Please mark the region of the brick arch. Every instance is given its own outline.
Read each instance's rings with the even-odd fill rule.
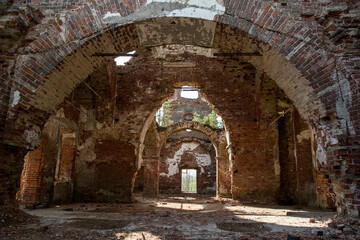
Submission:
[[[34,32],[46,26],[44,31],[22,51],[18,57],[14,76],[20,84],[13,87],[13,93],[17,90],[20,94],[19,105],[26,110],[33,109],[44,111],[44,116],[51,111],[53,107],[62,102],[63,96],[67,94],[92,71],[104,62],[98,59],[89,60],[89,56],[98,51],[111,51],[120,52],[129,51],[139,46],[139,41],[125,41],[136,37],[137,33],[134,25],[124,25],[129,22],[151,18],[164,15],[152,15],[148,12],[142,13],[157,1],[98,1],[94,0],[86,3],[80,3],[68,9],[67,22],[60,18],[40,25]],[[198,6],[191,4],[193,8],[203,9],[215,14],[207,16],[199,15],[194,17],[203,18],[230,25],[247,33],[243,38],[243,42],[252,43],[248,50],[256,50],[255,45],[259,45],[264,57],[259,60],[252,58],[246,59],[269,74],[295,103],[303,117],[314,122],[320,117],[326,116],[326,112],[333,112],[342,106],[350,104],[348,98],[336,105],[333,101],[329,101],[329,90],[332,97],[338,100],[341,89],[336,80],[327,70],[332,69],[342,63],[333,55],[324,52],[324,42],[307,27],[295,21],[290,12],[269,4],[250,0],[236,4],[230,1],[224,1],[223,5],[217,5],[215,9],[211,6]],[[60,82],[69,87],[61,94],[56,91]],[[82,66],[82,70],[66,71],[67,65]],[[121,18],[103,18],[108,12],[120,14]],[[17,110],[10,107],[9,112],[16,115]],[[346,121],[350,121],[346,111],[343,115]],[[180,7],[186,10],[186,5]],[[275,65],[277,62],[284,66]],[[345,80],[343,84],[349,85]],[[320,97],[315,94],[320,92]],[[48,99],[47,95],[53,96]],[[295,74],[286,75],[291,72]]]
[[[58,87],[57,83],[64,81],[64,75],[69,80],[61,85],[68,85],[68,89],[63,91],[65,95],[70,93],[74,86],[83,80],[87,74],[103,63],[98,59],[89,61],[88,57],[93,53],[89,48],[93,48],[103,51],[111,51],[122,52],[134,49],[140,43],[127,41],[137,34],[134,26],[130,25],[126,28],[126,23],[165,15],[154,15],[143,11],[154,5],[156,1],[94,1],[74,5],[68,12],[66,23],[61,18],[51,22],[42,23],[34,32],[43,26],[47,28],[29,46],[22,50],[25,54],[19,56],[15,68],[15,78],[19,79],[20,86],[14,86],[13,92],[18,91],[20,95],[20,105],[26,109],[41,109],[45,115],[55,106],[62,102],[64,96],[55,91],[51,91],[51,85],[54,90]],[[308,28],[295,21],[290,12],[272,5],[252,0],[248,0],[238,4],[225,0],[223,5],[216,4],[215,10],[212,6],[197,6],[191,3],[191,7],[206,10],[209,15],[199,15],[194,17],[210,19],[233,26],[256,38],[243,39],[258,44],[264,44],[260,47],[265,57],[261,60],[247,59],[256,66],[263,69],[270,75],[295,103],[302,116],[309,120],[314,121],[330,112],[334,112],[338,108],[344,109],[351,99],[343,99],[341,103],[336,104],[329,100],[329,93],[338,100],[341,89],[336,79],[327,71],[342,63],[333,55],[324,52],[324,42]],[[65,71],[67,63],[71,65],[86,67],[89,71]],[[117,18],[104,18],[108,12],[122,16]],[[349,113],[345,111],[342,116],[349,122]],[[285,72],[297,72],[286,77]],[[10,107],[7,112],[17,113]],[[42,98],[48,94],[54,96],[50,98]],[[346,81],[341,81],[345,86],[350,84]],[[179,6],[183,11],[188,6]],[[51,103],[50,107],[43,103]],[[320,98],[315,94],[320,92]],[[281,64],[274,65],[277,61]],[[345,72],[339,75],[345,76]]]
[[[218,153],[218,148],[220,143],[224,141],[226,141],[225,136],[225,132],[222,130],[214,130],[209,127],[197,122],[191,121],[187,122],[180,122],[172,125],[167,128],[159,133],[158,142],[159,140],[159,150],[158,154],[160,154],[160,150],[167,139],[173,134],[182,130],[189,129],[201,132],[205,134],[213,144],[215,148],[216,152],[217,155]]]
[[[286,93],[293,102],[303,117],[314,124],[314,128],[317,133],[318,147],[322,162],[329,165],[329,172],[334,172],[331,166],[340,164],[343,172],[354,174],[342,161],[349,158],[343,151],[344,149],[356,157],[359,138],[359,105],[358,74],[355,67],[357,63],[350,58],[335,55],[330,51],[338,49],[329,47],[323,39],[323,33],[318,31],[321,27],[314,21],[299,21],[301,9],[296,4],[289,8],[284,8],[268,1],[245,0],[241,1],[223,0],[224,4],[213,11],[209,6],[191,6],[197,9],[207,10],[214,14],[193,16],[188,21],[206,23],[215,22],[234,27],[228,32],[240,30],[244,35],[238,34],[245,46],[238,50],[259,50],[264,56],[260,58],[244,58],[255,66],[265,71]],[[15,51],[16,57],[3,64],[7,69],[3,75],[7,86],[1,86],[1,90],[11,97],[1,101],[1,122],[6,123],[2,125],[0,131],[3,142],[19,146],[29,146],[28,138],[32,140],[38,136],[44,121],[72,90],[95,69],[109,59],[89,58],[96,51],[108,51],[125,52],[137,48],[140,44],[136,22],[163,16],[165,15],[152,15],[144,11],[148,1],[122,0],[107,1],[94,0],[85,2],[81,1],[53,19],[46,17],[37,21],[35,26],[28,32],[25,41],[14,47],[22,46]],[[103,18],[107,12],[120,13],[121,18],[106,22]],[[207,47],[206,43],[189,41],[185,43]],[[41,8],[42,1],[36,1],[32,6]],[[179,19],[168,18],[163,21],[171,22]],[[339,196],[349,188],[339,189]],[[222,50],[227,50],[226,42],[223,42]],[[31,14],[25,15],[22,19],[30,18]],[[59,92],[60,85],[66,87]],[[157,44],[169,44],[169,41]],[[72,68],[81,65],[80,69]],[[321,6],[317,11],[323,11]]]
[[[305,115],[310,111],[310,115],[324,116],[327,112],[334,112],[343,105],[349,105],[352,99],[346,99],[336,105],[329,100],[328,92],[335,98],[340,98],[341,88],[330,70],[337,69],[333,73],[341,75],[340,83],[346,87],[350,84],[344,80],[345,76],[349,75],[342,66],[342,62],[333,55],[326,52],[325,43],[309,26],[296,20],[296,14],[287,8],[282,8],[275,4],[250,0],[235,2],[227,0],[223,1],[209,1],[209,4],[198,3],[190,1],[188,6],[178,1],[178,9],[170,4],[163,1],[159,3],[155,0],[144,0],[140,1],[130,0],[124,1],[120,0],[112,1],[108,0],[104,1],[94,0],[81,3],[68,7],[66,18],[60,18],[39,24],[30,35],[46,28],[29,46],[23,49],[17,61],[21,63],[16,72],[15,77],[21,79],[25,88],[20,91],[22,97],[26,99],[39,97],[42,93],[38,93],[34,97],[34,92],[41,92],[45,89],[38,89],[39,85],[44,85],[50,77],[47,76],[56,72],[58,64],[64,60],[66,56],[77,52],[80,46],[84,45],[90,39],[108,30],[114,34],[115,25],[123,25],[130,22],[156,17],[169,16],[168,11],[177,16],[187,15],[186,9],[189,7],[204,11],[205,15],[197,14],[189,15],[193,17],[213,20],[233,26],[255,37],[272,48],[266,56],[268,61],[255,64],[260,67],[268,65],[269,70],[274,68],[273,63],[281,60],[282,64],[294,66],[301,74],[292,76],[293,86],[288,89],[287,93],[295,103],[300,102],[303,97],[297,89],[311,88],[305,94],[312,104],[320,100],[316,109],[311,106],[303,108],[298,106],[299,111]],[[42,110],[50,111],[35,102],[28,104],[26,100],[20,102],[27,108],[34,106]],[[38,1],[31,6],[42,8],[42,1]],[[285,91],[289,82],[278,83]],[[38,52],[46,52],[45,56],[36,56]],[[83,74],[77,72],[75,77],[81,79]],[[104,18],[107,14],[112,13],[116,16]],[[313,94],[313,88],[319,94],[320,98]],[[344,113],[343,117],[349,120],[348,113]],[[97,62],[88,66],[93,69]],[[156,12],[160,10],[166,13]],[[126,38],[131,36],[124,34]],[[118,48],[114,50],[125,50]],[[300,5],[295,7],[300,9]],[[149,11],[150,7],[154,11]]]

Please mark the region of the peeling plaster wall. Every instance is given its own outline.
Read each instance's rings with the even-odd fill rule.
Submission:
[[[184,54],[182,57],[187,61],[198,62],[195,68],[160,68],[162,61],[177,62],[172,54],[163,59],[145,58],[134,59],[125,67],[111,68],[103,67],[93,73],[71,94],[57,115],[65,122],[73,123],[73,130],[64,132],[63,136],[73,136],[74,131],[78,132],[76,144],[70,144],[73,158],[67,168],[61,168],[61,150],[59,160],[58,180],[65,179],[60,185],[60,190],[54,191],[56,201],[68,201],[72,198],[76,201],[121,202],[132,202],[133,182],[138,170],[135,161],[137,157],[135,149],[139,146],[139,133],[154,110],[169,96],[173,95],[174,86],[188,82],[194,82],[222,116],[228,128],[233,158],[231,163],[224,163],[228,155],[220,152],[226,151],[226,145],[219,153],[219,166],[223,168],[219,174],[219,195],[232,195],[235,199],[250,200],[262,199],[269,201],[276,199],[280,184],[280,172],[287,173],[286,168],[277,166],[277,153],[278,129],[277,124],[270,124],[279,116],[278,112],[287,110],[291,105],[288,99],[272,80],[247,63],[238,64],[238,60],[222,58],[216,60],[201,56]],[[173,162],[158,177],[158,161],[158,138],[162,140],[163,133],[157,131],[153,120],[144,142],[143,160],[144,170],[143,177],[144,181],[143,190],[155,197],[163,182],[166,186],[173,183],[172,179],[179,175],[182,158],[189,162],[193,159],[193,167],[197,168],[200,178],[206,178],[210,172],[210,179],[216,179],[215,150],[211,154],[203,152],[192,155],[190,153],[201,147],[197,144],[184,143],[184,149],[174,150],[173,156],[166,159]],[[207,181],[204,187],[199,186],[202,193],[216,193],[216,180]],[[223,141],[221,134],[213,130],[209,132],[209,137],[216,145]],[[115,71],[117,84],[111,84],[108,78],[113,75],[108,71]],[[174,126],[173,130],[190,124],[197,124],[184,122]],[[304,141],[309,136],[301,131],[298,136]],[[181,136],[174,134],[172,141],[181,141]],[[215,84],[214,78],[222,78],[222,84]],[[62,170],[67,174],[63,179]],[[221,76],[215,74],[221,72]],[[164,182],[162,178],[168,178]],[[208,147],[213,145],[209,142]]]
[[[135,21],[141,19],[160,17],[193,17],[205,19],[210,20],[214,20],[214,17],[219,14],[224,14],[225,9],[224,5],[222,1],[211,0],[207,1],[201,0],[174,0],[176,1],[168,0],[150,0],[137,11],[129,15],[123,16],[119,13],[107,12],[103,18],[104,22],[111,24],[119,24],[131,21]]]
[[[20,188],[17,194],[17,200],[22,204],[50,203],[54,201],[59,202],[68,202],[72,201],[72,184],[73,178],[72,173],[74,161],[76,154],[75,149],[77,145],[75,141],[75,132],[77,132],[77,123],[70,119],[73,114],[71,110],[65,107],[58,110],[57,114],[50,117],[44,127],[41,134],[41,145],[34,150],[28,152],[24,159],[24,164],[22,174],[20,180]]]
[[[164,146],[161,153],[160,167],[159,188],[160,193],[181,193],[181,168],[188,168],[197,169],[197,193],[204,194],[215,194],[216,190],[216,165],[215,152],[211,143],[206,144],[197,142],[184,142],[180,138],[173,143],[171,137]]]

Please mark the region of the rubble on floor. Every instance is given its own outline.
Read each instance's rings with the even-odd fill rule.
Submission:
[[[244,204],[233,200],[225,199],[217,199],[210,197],[199,197],[162,195],[158,198],[147,199],[138,196],[136,202],[131,204],[107,203],[81,203],[51,207],[42,209],[24,209],[24,215],[31,214],[31,221],[23,221],[12,228],[8,225],[1,228],[0,233],[0,239],[124,239],[129,240],[142,239],[168,239],[172,240],[181,239],[311,239],[360,239],[359,219],[335,217],[335,212],[324,211],[306,208],[258,204]]]

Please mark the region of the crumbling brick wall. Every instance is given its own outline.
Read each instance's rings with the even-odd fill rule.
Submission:
[[[164,145],[161,154],[160,166],[159,189],[160,193],[181,193],[181,169],[196,169],[197,173],[197,193],[202,194],[216,194],[216,164],[215,151],[211,143],[192,141],[188,138],[182,140],[181,138],[179,139],[169,139]]]
[[[211,11],[211,6],[206,6],[214,15],[207,16],[213,23],[214,34],[204,40],[202,35],[196,34],[196,40],[192,31],[201,32],[199,26],[210,26],[210,22],[197,19],[190,19],[194,25],[187,25],[186,31],[178,31],[166,32],[169,23],[175,22],[173,28],[179,29],[187,19],[153,19],[148,22],[165,24],[166,28],[159,27],[158,33],[175,36],[154,38],[151,46],[184,43],[212,48],[225,52],[259,51],[263,56],[244,59],[266,72],[286,93],[294,103],[305,120],[311,123],[317,140],[316,157],[322,172],[326,170],[336,184],[335,189],[339,209],[355,215],[359,214],[358,197],[355,192],[358,186],[359,128],[359,95],[358,84],[359,74],[358,47],[359,43],[358,24],[358,1],[257,1],[253,0],[237,1],[228,0],[218,5],[220,12]],[[152,16],[145,1],[97,1],[15,1],[2,3],[2,21],[5,31],[2,37],[1,67],[3,81],[1,85],[0,138],[2,143],[16,146],[22,145],[34,148],[40,144],[40,131],[49,115],[61,104],[66,96],[95,69],[109,60],[91,57],[96,52],[127,52],[140,47],[149,47],[149,41],[142,36],[154,36],[139,32],[137,27],[142,25],[126,24],[130,21],[141,20]],[[119,27],[108,27],[105,16],[109,11],[121,14]],[[242,150],[237,148],[239,141],[234,141],[234,158]],[[223,38],[219,37],[218,32],[230,34]],[[255,125],[247,124],[246,129],[255,128]],[[235,136],[241,137],[241,133],[234,131]]]
[[[208,103],[200,98],[196,99],[191,99],[179,97],[180,98],[176,98],[170,102],[170,108],[169,115],[171,116],[170,118],[173,122],[174,123],[181,122],[185,121],[184,116],[184,114],[189,113],[195,114],[196,113],[198,114],[200,118],[203,118],[208,115],[211,114],[212,110]]]
[[[36,149],[27,153],[24,158],[24,164],[20,180],[20,188],[17,194],[17,200],[22,204],[38,203],[41,201],[40,197],[43,190],[44,165],[44,141],[37,149]]]

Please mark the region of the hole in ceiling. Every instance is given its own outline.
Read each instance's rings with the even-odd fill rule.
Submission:
[[[117,66],[123,66],[127,64],[125,63],[128,63],[132,58],[132,56],[119,56],[121,57],[117,57],[113,60],[115,61]],[[127,54],[133,54],[136,52],[134,51],[130,51],[132,52],[128,52]]]

